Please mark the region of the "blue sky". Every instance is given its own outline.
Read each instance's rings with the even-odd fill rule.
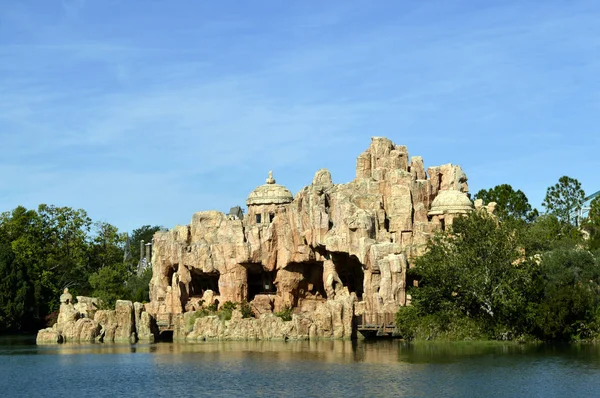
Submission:
[[[451,162],[463,166],[472,192],[504,183],[524,191],[534,206],[540,207],[547,188],[565,174],[580,180],[587,194],[599,190],[600,104],[600,7],[599,1],[344,1],[48,0],[0,0],[0,212],[22,205],[34,209],[40,202],[85,209],[93,219],[109,222],[126,231],[144,224],[188,224],[194,211],[214,209],[226,211],[235,204],[245,204],[246,195],[273,170],[275,178],[295,193],[310,182],[315,171],[326,166],[337,184],[353,180],[357,155],[368,147],[371,136],[385,136],[408,147],[410,155],[422,155],[427,167]]]

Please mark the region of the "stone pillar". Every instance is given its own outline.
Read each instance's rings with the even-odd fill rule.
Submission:
[[[145,254],[146,259],[146,263],[149,263],[151,260],[151,249],[152,245],[153,244],[149,243],[145,245],[146,247],[146,256]]]
[[[356,171],[356,179],[367,178],[371,178],[371,167],[372,169],[370,153],[365,152],[358,156],[357,160]]]
[[[330,259],[325,259],[323,267],[323,278],[324,286],[327,296],[327,300],[335,299],[336,291],[344,286],[336,270],[334,262]]]

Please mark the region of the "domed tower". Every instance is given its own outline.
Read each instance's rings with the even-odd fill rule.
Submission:
[[[267,225],[273,221],[276,214],[286,205],[293,201],[293,194],[285,187],[276,183],[271,170],[266,180],[266,184],[259,186],[249,194],[246,203],[248,207],[248,223],[265,224]]]
[[[442,230],[444,230],[453,223],[454,218],[459,215],[468,213],[473,210],[473,204],[469,198],[465,193],[455,190],[443,190],[438,193],[431,205],[431,210],[427,213],[433,223],[439,224]]]

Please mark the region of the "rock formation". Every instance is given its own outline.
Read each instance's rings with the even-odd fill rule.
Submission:
[[[73,304],[72,297],[67,288],[61,297],[60,310],[56,324],[51,327],[39,331],[36,340],[38,344],[93,342],[135,342],[139,340],[153,342],[157,332],[154,320],[146,311],[144,304],[123,300],[117,300],[115,310],[99,310],[99,300],[95,298],[77,296],[77,303]]]
[[[161,331],[173,332],[176,339],[234,338],[247,339],[331,337],[348,338],[355,336],[357,315],[369,319],[388,319],[407,301],[406,286],[412,283],[405,274],[415,257],[421,255],[432,232],[449,226],[455,216],[471,210],[472,204],[467,195],[467,178],[460,167],[450,164],[425,169],[422,157],[410,157],[406,147],[396,145],[386,138],[374,137],[369,148],[357,157],[356,179],[346,184],[333,184],[330,172],[324,169],[317,171],[311,183],[293,197],[289,190],[276,182],[271,172],[266,182],[249,194],[247,215],[226,215],[216,211],[207,211],[194,214],[190,225],[176,227],[169,231],[156,233],[153,240],[152,270],[153,276],[150,285],[150,303],[146,306],[148,314],[155,318]],[[236,302],[249,301],[256,317],[252,319],[235,318],[224,323],[213,317],[198,318],[190,329],[186,324],[186,316],[209,305],[221,305],[227,301]],[[284,322],[272,313],[291,307],[294,313],[292,321]]]

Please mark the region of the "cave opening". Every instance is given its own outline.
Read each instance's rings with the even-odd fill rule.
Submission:
[[[190,271],[191,279],[189,286],[189,297],[202,297],[207,290],[212,290],[216,295],[220,294],[219,289],[219,276],[221,275],[217,272],[211,273],[205,273],[197,269],[192,268]]]
[[[278,292],[274,283],[276,276],[276,271],[266,271],[261,263],[252,263],[250,264],[245,264],[247,271],[247,281],[248,291],[247,300],[252,301],[258,294],[273,294]]]
[[[306,262],[289,264],[286,268],[286,270],[300,274],[302,276],[295,291],[295,297],[296,305],[299,300],[303,300],[307,299],[312,300],[318,300],[327,298],[323,280],[323,261],[310,261]]]
[[[178,264],[174,264],[173,266],[167,268],[166,271],[166,277],[168,285],[170,286],[172,283],[174,273],[176,272],[178,268]]]
[[[362,265],[356,256],[345,253],[337,253],[332,256],[336,271],[339,277],[342,282],[343,286],[347,287],[350,293],[354,292],[359,299],[362,299],[364,287],[364,273]]]
[[[173,330],[165,330],[161,332],[160,332],[157,337],[157,342],[173,342],[173,337],[174,333]]]

